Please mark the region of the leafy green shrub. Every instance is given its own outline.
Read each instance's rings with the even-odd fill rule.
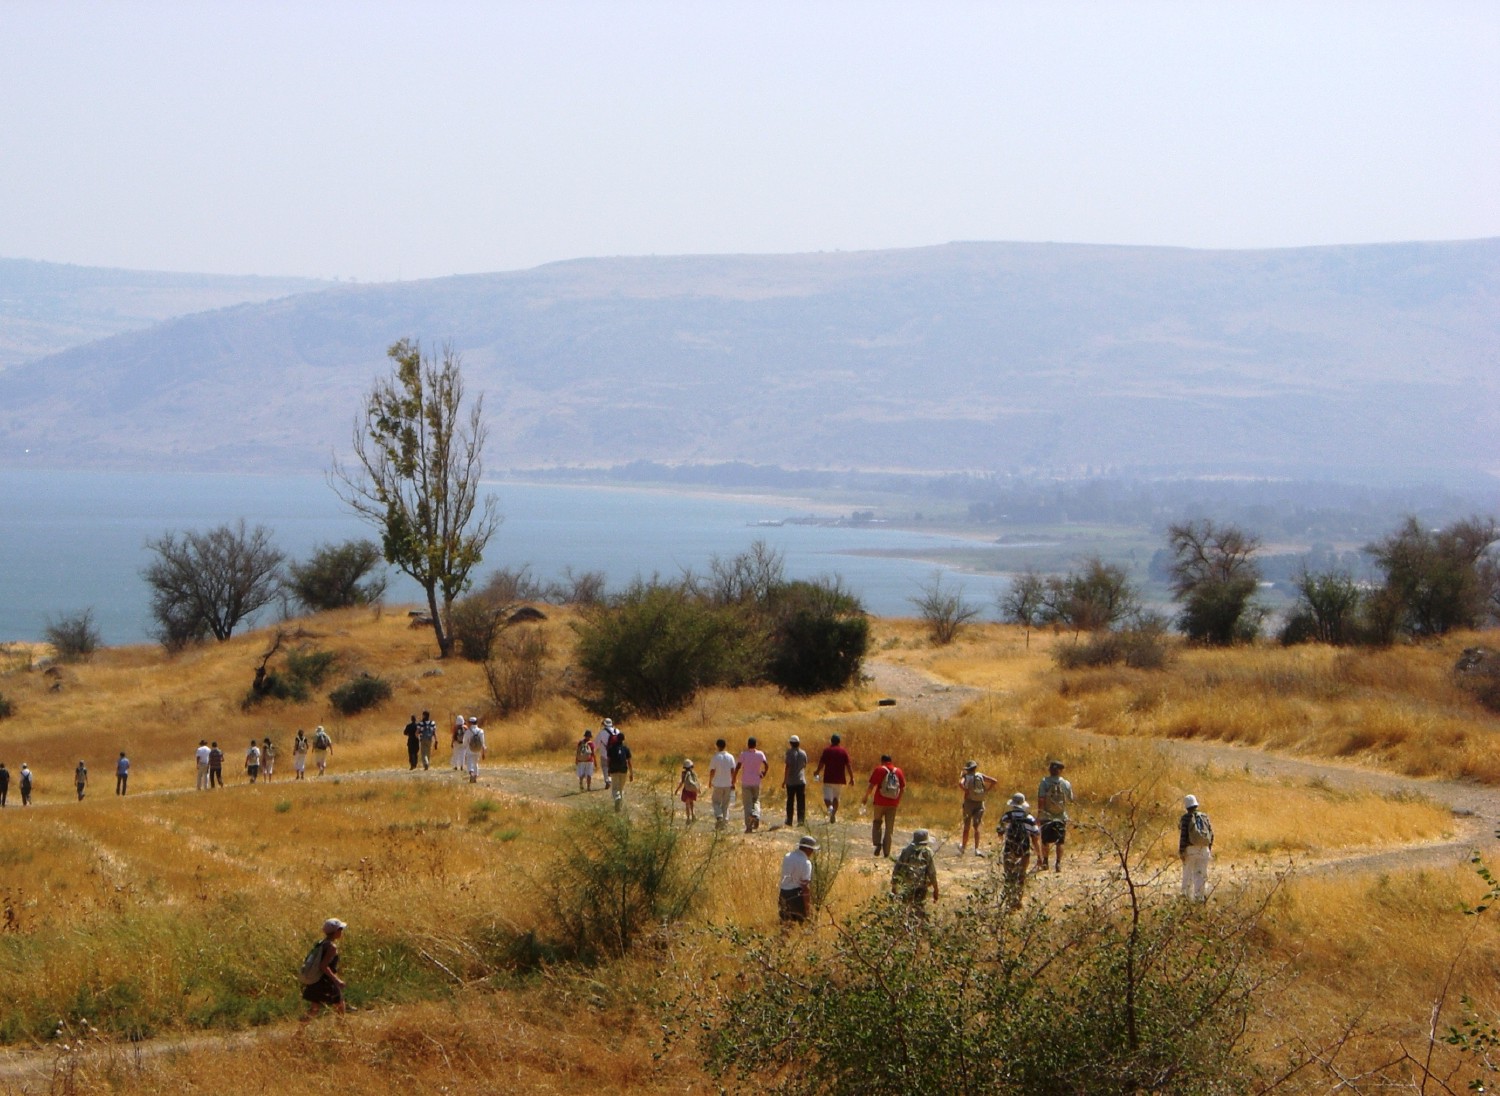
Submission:
[[[288,652],[285,659],[286,673],[313,688],[320,687],[337,665],[339,657],[335,652],[317,649],[299,648]]]
[[[1170,657],[1165,623],[1158,618],[1152,617],[1142,620],[1137,626],[1126,630],[1095,632],[1082,642],[1057,645],[1052,654],[1059,668],[1066,670],[1111,666],[1121,663],[1136,669],[1164,669]]]
[[[337,664],[339,656],[335,652],[305,648],[297,648],[286,652],[284,668],[280,671],[259,672],[251,688],[242,701],[241,708],[247,711],[268,699],[299,702],[305,701],[314,689],[320,687]]]
[[[695,840],[674,824],[670,805],[653,796],[645,811],[636,816],[601,808],[572,812],[557,843],[557,857],[537,885],[562,950],[584,962],[623,955],[645,934],[684,917],[701,894],[718,845],[712,840]]]
[[[774,617],[766,675],[771,682],[788,693],[803,695],[844,688],[857,679],[869,644],[869,622],[858,599],[835,583],[798,582],[782,584],[771,596]]]
[[[349,540],[342,544],[318,546],[308,562],[290,564],[288,586],[293,597],[307,609],[313,612],[379,603],[385,593],[387,580],[384,574],[371,574],[383,561],[381,547],[370,539]]]
[[[737,623],[731,611],[715,607],[684,584],[638,580],[608,605],[589,611],[577,627],[577,661],[587,680],[586,704],[595,711],[661,717],[687,706],[700,688],[725,682],[733,666]]]
[[[392,696],[392,686],[382,678],[367,674],[360,674],[329,692],[329,699],[336,711],[345,716],[351,716],[379,705]]]
[[[54,649],[58,658],[63,662],[87,661],[102,643],[101,635],[93,620],[92,608],[66,615],[56,620],[49,620],[44,629],[44,637]]]

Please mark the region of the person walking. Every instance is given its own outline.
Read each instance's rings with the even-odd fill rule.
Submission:
[[[625,784],[633,781],[632,753],[630,747],[625,743],[625,732],[615,729],[606,751],[607,768],[610,786],[616,812],[622,810]]]
[[[77,793],[77,797],[80,802],[84,799],[86,786],[88,778],[88,772],[84,761],[81,758],[75,770],[75,785]]]
[[[790,828],[794,823],[800,828],[806,825],[806,772],[809,759],[807,753],[801,748],[799,735],[791,735],[789,741],[789,746],[784,756],[784,766],[783,785],[786,797],[786,812],[785,825]]]
[[[247,751],[244,764],[248,777],[249,783],[253,785],[257,782],[260,768],[261,750],[256,740],[251,739]]]
[[[783,857],[781,868],[778,901],[778,914],[783,927],[806,922],[812,911],[813,856],[819,851],[819,842],[810,835],[805,835],[799,841],[798,845]]]
[[[1010,798],[1007,810],[1002,815],[997,826],[997,836],[1001,839],[1003,874],[1002,901],[1007,909],[1018,909],[1023,899],[1030,860],[1033,854],[1040,858],[1040,829],[1022,792],[1016,792]]]
[[[125,751],[121,751],[116,764],[116,794],[122,797],[126,794],[130,769],[130,762]]]
[[[301,997],[310,1004],[304,1020],[311,1020],[325,1005],[335,1008],[339,1014],[344,1014],[346,1009],[344,994],[346,984],[338,972],[339,960],[338,943],[342,938],[348,924],[337,918],[329,917],[323,924],[324,938],[320,945],[321,949],[317,967],[318,979],[310,984],[304,984]]]
[[[208,790],[210,786],[209,768],[211,748],[206,740],[201,740],[195,752],[196,774],[197,778],[196,785],[196,790]]]
[[[900,852],[893,867],[891,882],[892,896],[904,903],[907,911],[917,918],[925,920],[927,911],[925,903],[929,889],[934,903],[939,899],[938,875],[929,830],[917,829],[913,833],[910,841]]]
[[[224,753],[216,741],[212,741],[210,747],[209,769],[210,783],[210,788],[223,788],[223,771]]]
[[[429,771],[437,732],[436,722],[431,717],[429,711],[424,710],[418,727],[419,747],[419,759],[424,771]]]
[[[266,736],[263,740],[261,747],[261,776],[267,784],[273,781],[277,751],[270,737]]]
[[[1038,790],[1038,803],[1041,850],[1036,870],[1045,871],[1048,865],[1049,848],[1055,848],[1054,872],[1060,872],[1069,816],[1066,809],[1073,803],[1073,792],[1070,782],[1061,775],[1065,764],[1057,759],[1049,762],[1049,775],[1041,780]]]
[[[468,727],[465,743],[465,767],[469,775],[469,783],[477,782],[479,762],[487,756],[487,744],[485,734],[477,716],[469,716]]]
[[[333,751],[331,738],[323,726],[319,725],[315,729],[312,741],[312,747],[318,776],[325,775],[328,761]]]
[[[579,784],[580,791],[592,791],[592,780],[597,760],[592,730],[586,729],[575,747],[575,769]]]
[[[880,764],[873,770],[861,802],[862,808],[874,794],[874,804],[871,833],[875,856],[889,857],[891,853],[895,820],[900,801],[906,787],[906,779],[901,769],[894,764],[891,755],[881,755]]]
[[[11,778],[10,772],[4,763],[0,761],[0,809],[6,806]]]
[[[1185,811],[1179,822],[1179,856],[1182,863],[1181,893],[1183,897],[1198,902],[1206,902],[1206,889],[1214,839],[1212,824],[1207,814],[1201,810],[1197,797],[1189,793],[1184,800]]]
[[[963,829],[959,855],[964,856],[972,828],[975,856],[983,856],[980,846],[982,827],[987,795],[999,783],[996,779],[981,773],[976,760],[969,760],[965,765],[959,783],[963,791],[962,809]]]
[[[814,774],[814,781],[822,780],[823,796],[827,819],[830,824],[835,822],[843,787],[853,782],[853,766],[848,750],[841,745],[841,736],[833,733],[829,745],[822,750]]]
[[[415,713],[411,713],[409,721],[404,729],[409,767],[409,771],[415,771],[418,763],[420,748],[420,722]]]
[[[455,719],[450,741],[450,760],[451,768],[456,771],[463,771],[465,744],[467,737],[467,723],[463,714],[458,714]]]
[[[22,799],[22,806],[30,806],[33,786],[33,776],[27,764],[23,761],[19,775],[19,788]]]
[[[609,748],[619,732],[610,718],[603,718],[600,728],[594,739],[596,750],[600,759],[605,790],[612,790],[612,779],[608,762]]]
[[[717,751],[712,757],[709,764],[711,800],[716,830],[722,830],[726,826],[733,795],[736,762],[734,756],[727,751],[726,739],[720,738],[716,740]]]
[[[744,832],[748,834],[758,830],[761,818],[760,795],[763,778],[770,767],[768,758],[758,747],[756,737],[749,737],[745,750],[740,753],[736,762],[735,773],[740,785],[744,818]]]
[[[677,786],[674,790],[679,796],[684,805],[685,813],[685,821],[690,824],[696,820],[695,809],[699,791],[699,782],[695,770],[695,764],[692,759],[684,759],[679,781]]]
[[[294,739],[293,752],[294,778],[299,781],[305,779],[305,775],[307,755],[310,748],[310,743],[303,730],[299,728]]]

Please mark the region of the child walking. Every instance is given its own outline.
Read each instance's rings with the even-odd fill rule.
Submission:
[[[680,796],[685,808],[685,819],[688,824],[695,821],[695,807],[699,791],[699,783],[695,771],[694,762],[690,759],[686,759],[683,763],[680,780],[675,790]]]

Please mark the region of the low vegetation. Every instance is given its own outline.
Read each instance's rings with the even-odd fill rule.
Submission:
[[[572,744],[593,718],[568,692],[579,610],[548,606],[551,641],[535,660],[539,694],[503,717],[482,664],[432,658],[431,637],[357,607],[288,626],[302,635],[279,664],[334,662],[389,686],[385,705],[343,716],[317,693],[240,710],[245,683],[274,637],[260,632],[168,655],[156,648],[108,648],[50,678],[19,659],[0,678],[15,707],[0,760],[37,772],[36,807],[0,811],[0,960],[28,990],[0,1003],[0,1040],[44,1050],[44,1077],[65,1069],[70,1092],[190,1092],[254,1059],[267,1093],[412,1091],[421,1094],[507,1087],[565,1093],[763,1088],[782,1091],[1050,1091],[1064,1077],[1073,1091],[1328,1091],[1343,1076],[1345,1092],[1456,1091],[1487,1077],[1480,1056],[1442,1040],[1449,1027],[1500,1016],[1500,995],[1487,974],[1500,959],[1493,912],[1471,917],[1487,886],[1465,866],[1323,873],[1338,858],[1451,839],[1458,823],[1441,801],[1317,779],[1262,776],[1233,761],[1175,752],[1171,740],[1201,738],[1266,745],[1309,758],[1500,785],[1490,746],[1495,720],[1453,677],[1454,659],[1486,637],[1457,632],[1419,647],[1177,647],[1163,669],[1059,667],[1054,653],[1074,636],[978,622],[938,648],[919,621],[868,621],[878,665],[931,675],[930,698],[965,684],[979,689],[941,719],[907,693],[889,710],[871,683],[808,695],[766,684],[700,687],[687,708],[626,721],[637,773],[621,815],[574,791]],[[779,822],[780,749],[796,733],[814,756],[836,728],[863,769],[890,752],[911,780],[899,827],[929,826],[939,841],[944,893],[925,934],[891,919],[888,862],[871,859],[855,797],[838,827],[815,823],[826,895],[813,926],[785,936],[776,927],[774,888],[784,835],[713,835],[711,821],[687,828],[669,791],[685,757],[705,768],[714,738],[758,737],[773,759],[766,818]],[[989,900],[991,862],[953,856],[959,771],[971,756],[1009,792],[1031,793],[1052,756],[1064,757],[1078,796],[1064,873],[1033,880],[1030,905],[1007,921]],[[318,1022],[298,1048],[295,967],[326,915],[350,920],[343,961],[357,1015]],[[408,773],[400,725],[423,708],[446,727],[458,712],[485,715],[491,753],[477,786],[446,769]],[[1176,818],[1184,792],[1202,797],[1218,832],[1215,899],[1202,911],[1172,902]],[[224,744],[273,736],[284,759],[274,783],[250,786],[230,763],[225,791],[194,792],[192,749],[207,729]],[[135,761],[130,796],[75,799],[68,774],[81,755],[102,772],[121,748]],[[185,1056],[130,1054],[131,1038],[255,1028],[253,1049],[204,1046]],[[326,723],[337,745],[326,777],[290,780],[290,735]],[[872,1018],[899,1016],[907,1043]]]

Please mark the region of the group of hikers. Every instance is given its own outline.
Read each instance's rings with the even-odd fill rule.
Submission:
[[[27,763],[23,762],[20,767],[17,782],[22,806],[31,806],[36,777]],[[130,761],[125,752],[121,751],[115,764],[116,782],[115,795],[126,795],[130,770]],[[74,782],[77,798],[81,802],[85,797],[89,780],[89,772],[85,760],[80,759],[74,770]],[[8,803],[12,775],[5,762],[0,762],[0,808],[4,808]]]
[[[295,780],[305,779],[308,754],[313,755],[318,776],[324,775],[333,750],[332,738],[323,726],[317,726],[311,739],[302,729],[298,729],[291,747]],[[260,741],[251,738],[243,760],[243,767],[248,783],[273,782],[280,751],[269,735]],[[216,741],[201,739],[194,753],[197,777],[196,788],[200,791],[223,787],[225,752]]]

